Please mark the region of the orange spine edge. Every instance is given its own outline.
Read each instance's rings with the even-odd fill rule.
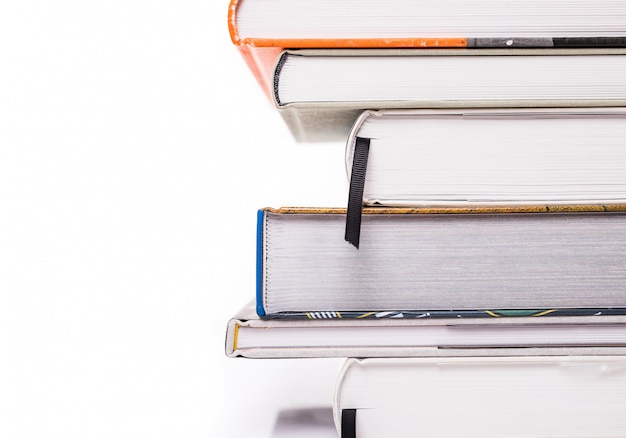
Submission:
[[[273,103],[274,102],[273,93],[273,67],[283,48],[265,47],[256,47],[242,42],[236,46],[247,65],[261,87],[268,100]]]
[[[228,28],[231,39],[234,44],[240,44],[240,39],[238,35],[236,23],[236,12],[239,0],[230,0],[228,12]]]
[[[258,47],[286,47],[302,49],[311,48],[336,48],[340,49],[353,48],[463,48],[467,47],[467,38],[359,38],[325,39],[316,38],[306,39],[286,39],[264,38],[247,38],[243,40],[238,39],[238,44],[246,44]],[[232,0],[233,3],[238,0]]]

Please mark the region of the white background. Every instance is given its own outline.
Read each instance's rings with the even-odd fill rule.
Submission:
[[[253,296],[256,210],[266,206],[344,206],[348,186],[343,167],[343,144],[296,144],[229,39],[227,25],[228,0],[22,0],[0,2],[0,437],[270,437],[278,409],[330,405],[339,360],[254,360],[225,358],[224,337],[227,320]]]

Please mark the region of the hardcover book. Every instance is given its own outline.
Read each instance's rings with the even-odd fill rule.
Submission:
[[[346,147],[346,171],[349,178],[353,171],[355,151],[359,139],[367,143],[368,153],[364,182],[363,204],[370,205],[400,206],[439,205],[449,206],[474,205],[561,203],[605,203],[626,202],[626,107],[612,108],[472,109],[432,110],[395,110],[365,111],[352,128]]]
[[[626,106],[626,49],[483,49],[471,50],[459,49],[407,50],[382,49],[378,50],[299,50],[285,51],[279,59],[274,70],[273,93],[276,106],[296,140],[303,142],[332,141],[345,141],[354,123],[364,109],[462,108],[604,107]]]
[[[358,216],[361,205],[406,206],[456,206],[558,204],[613,204],[626,203],[626,110],[622,108],[546,108],[522,109],[504,108],[496,109],[391,110],[366,111],[359,117],[352,129],[346,146],[346,168],[350,184],[348,221],[356,221],[349,238],[358,242]]]
[[[447,358],[381,358],[347,359],[337,379],[333,408],[336,427],[342,438],[377,438],[383,436],[398,438],[421,436],[444,438],[499,438],[506,436],[521,438],[554,437],[583,438],[622,438],[626,429],[626,357],[622,355],[608,356],[589,356],[550,356]]]
[[[255,313],[252,301],[228,321],[225,348],[226,356],[251,358],[408,357],[486,356],[535,355],[626,354],[626,314],[589,313],[585,316],[559,316],[558,312],[543,318],[550,313],[542,312],[507,314],[487,311],[475,312],[471,315],[449,314],[444,317],[432,318],[425,314],[388,316],[385,312],[373,313],[362,318],[340,318],[327,312],[311,312],[306,319],[261,319]]]
[[[605,309],[626,308],[626,210],[624,205],[546,205],[540,206],[461,208],[430,208],[372,207],[363,209],[359,250],[344,241],[346,209],[308,209],[304,208],[262,209],[258,213],[257,276],[257,313],[264,318],[307,318],[311,312],[326,312],[346,318],[361,318],[372,312],[388,312],[389,316],[412,314],[438,314],[481,310],[524,311],[547,310],[601,312]]]

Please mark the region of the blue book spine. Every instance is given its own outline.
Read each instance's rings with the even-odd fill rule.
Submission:
[[[256,264],[256,310],[259,317],[263,317],[266,315],[265,310],[263,307],[263,301],[262,297],[263,291],[263,235],[265,216],[265,212],[262,210],[258,210],[257,215],[257,241]]]

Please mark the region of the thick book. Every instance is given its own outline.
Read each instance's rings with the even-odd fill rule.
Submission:
[[[626,108],[562,108],[504,109],[395,110],[365,111],[352,128],[346,147],[346,168],[349,179],[353,172],[355,152],[359,140],[367,142],[368,152],[364,182],[363,203],[367,205],[404,206],[429,205],[472,205],[564,203],[589,203],[626,202]]]
[[[505,437],[528,438],[551,437],[586,438],[623,438],[626,430],[626,355],[606,356],[549,356],[449,358],[381,358],[347,359],[337,378],[333,407],[336,428],[342,438],[376,438],[386,436],[397,438],[424,436],[436,438],[498,438]]]
[[[399,110],[365,111],[357,120],[351,131],[346,148],[346,168],[350,185],[349,216],[358,214],[359,205],[408,206],[472,206],[489,205],[626,203],[626,109],[619,108],[578,108]],[[358,216],[353,238],[358,238]]]
[[[354,123],[363,110],[372,109],[457,108],[608,107],[626,106],[626,49],[441,49],[425,50],[415,49],[347,50],[324,50],[293,50],[283,52],[274,69],[273,93],[276,106],[296,140],[302,142],[345,141]]]
[[[344,240],[346,210],[341,208],[302,208],[260,209],[258,215],[257,269],[257,314],[264,318],[309,318],[313,312],[326,312],[329,317],[364,318],[376,313],[386,312],[387,317],[416,317],[448,315],[458,312],[490,311],[503,314],[509,311],[539,312],[545,314],[571,312],[610,313],[626,307],[626,206],[621,205],[563,205],[438,208],[368,207],[363,209],[359,250]]]
[[[626,315],[553,316],[549,318],[541,318],[539,314],[513,317],[504,317],[492,312],[480,312],[466,318],[459,314],[441,318],[387,318],[384,313],[361,319],[340,319],[320,312],[311,314],[308,320],[288,319],[263,319],[256,315],[253,300],[228,321],[226,333],[225,352],[228,357],[263,358],[433,357],[460,356],[477,356],[609,354],[626,354]]]
[[[338,0],[230,0],[228,12],[228,28],[231,39],[266,92],[271,96],[270,70],[277,55],[282,49],[319,48],[407,48],[466,47],[470,48],[493,47],[555,47],[624,46],[626,33],[626,5],[612,0],[585,1],[537,0],[518,1],[514,3],[491,0],[444,0],[436,2],[392,0],[384,1]]]

